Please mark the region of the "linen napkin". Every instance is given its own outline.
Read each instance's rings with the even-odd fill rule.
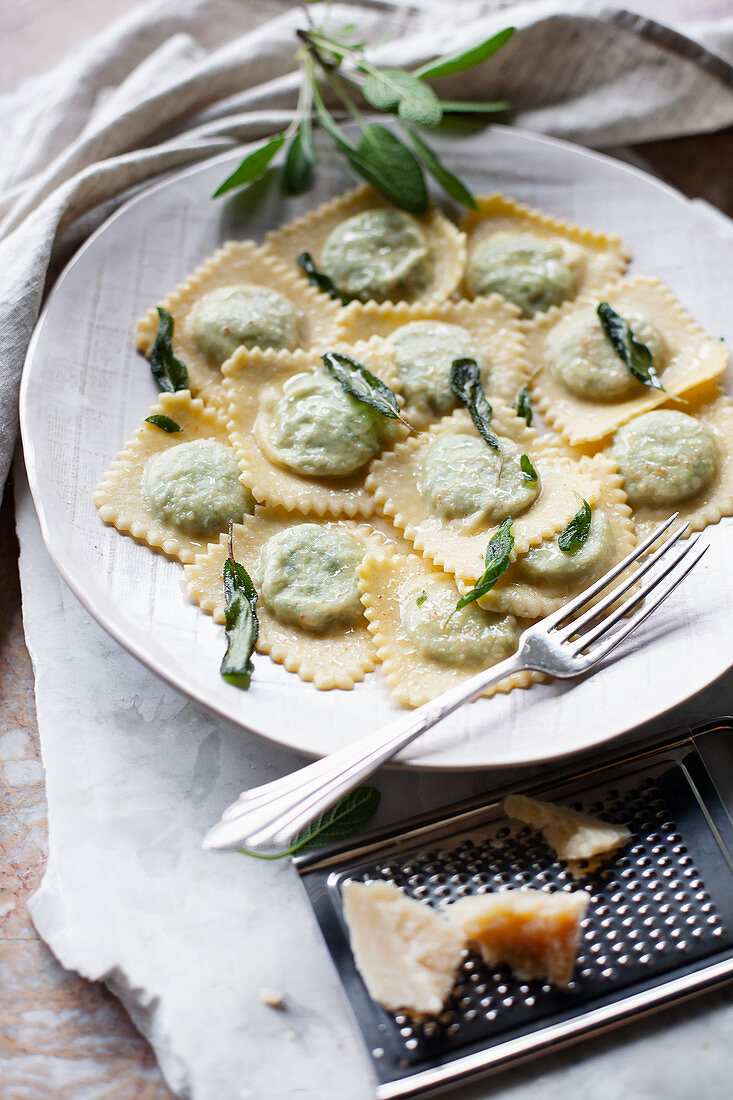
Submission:
[[[296,756],[232,728],[175,693],[129,657],[91,620],[56,575],[42,544],[31,500],[20,480],[18,511],[26,633],[37,676],[38,715],[49,797],[49,859],[46,877],[31,906],[36,925],[64,964],[116,991],[152,1043],[169,1085],[180,1096],[206,1100],[344,1096],[358,1100],[374,1095],[371,1074],[330,963],[291,866],[201,853],[200,835],[239,790],[297,766]],[[55,70],[0,101],[5,158],[0,169],[0,460],[3,478],[15,436],[17,379],[44,289],[65,257],[119,202],[155,176],[279,129],[294,106],[293,31],[304,17],[301,9],[268,0],[246,5],[234,0],[164,0],[131,11],[109,31],[82,45]],[[513,22],[520,30],[505,52],[443,94],[511,99],[515,123],[599,146],[715,129],[733,122],[728,26],[695,28],[696,41],[625,12],[595,4],[557,5],[543,1],[512,6],[469,2],[453,6],[448,26],[442,8],[429,3],[333,5],[333,23],[356,22],[368,37],[394,32],[373,54],[381,64],[418,64],[434,53],[437,33],[441,53],[463,47]],[[641,1028],[618,1064],[618,1041],[601,1040],[582,1056],[559,1056],[542,1069],[542,1094],[548,1098],[587,1088],[588,1061],[599,1100],[628,1095],[688,1097],[695,1087],[695,1061],[686,1053],[706,1042],[724,1081],[733,1004],[725,992],[683,1015]],[[472,794],[486,785],[484,776],[382,775],[383,821]],[[513,1074],[506,1095],[530,1097],[538,1084],[536,1070]],[[279,1014],[259,998],[262,986],[283,992],[287,1010]],[[491,1096],[493,1085],[469,1093]]]

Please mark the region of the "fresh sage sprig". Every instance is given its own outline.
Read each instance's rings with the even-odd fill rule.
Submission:
[[[152,414],[145,419],[145,422],[149,423],[158,428],[170,434],[180,432],[184,429],[170,417],[164,414]]]
[[[363,831],[375,814],[381,801],[381,795],[378,789],[370,786],[360,786],[351,792],[297,834],[290,848],[281,854],[272,856],[264,855],[244,849],[239,850],[244,854],[267,860],[278,859],[333,844],[359,834]]]
[[[636,339],[630,326],[607,302],[601,302],[597,308],[597,313],[605,332],[616,352],[637,380],[650,388],[667,392],[659,377],[653,362],[653,356],[648,346]]]
[[[577,513],[560,533],[558,537],[558,546],[564,553],[573,553],[585,544],[589,536],[592,515],[590,505],[584,498],[581,498],[581,507]]]
[[[529,428],[532,424],[533,414],[528,386],[524,384],[517,393],[513,407],[518,416],[522,417]]]
[[[502,451],[498,438],[490,427],[492,408],[484,393],[481,382],[480,370],[475,360],[469,358],[455,359],[450,369],[449,382],[451,392],[468,410],[474,424],[487,445],[502,455]]]
[[[513,521],[511,516],[502,522],[499,529],[489,541],[486,551],[485,560],[486,569],[484,573],[477,581],[474,588],[465,593],[456,604],[456,612],[488,593],[498,580],[507,570],[511,564],[511,553],[513,549],[515,540],[511,530]]]
[[[396,419],[405,424],[411,431],[415,431],[412,425],[403,417],[395,394],[389,387],[362,364],[340,352],[327,352],[320,357],[329,372],[340,384],[345,391],[376,410],[389,419]]]
[[[413,214],[425,213],[428,203],[426,172],[457,202],[475,208],[476,201],[468,188],[443,165],[435,153],[416,132],[415,127],[435,128],[447,114],[492,114],[507,109],[506,101],[480,102],[441,100],[428,81],[464,71],[489,59],[511,38],[515,28],[509,27],[466,50],[436,59],[412,71],[374,66],[368,57],[369,43],[357,35],[352,25],[333,32],[327,26],[314,24],[306,8],[309,26],[296,32],[299,43],[300,88],[294,118],[287,128],[250,152],[216,190],[214,198],[260,179],[285,146],[283,181],[288,193],[296,193],[307,188],[319,158],[313,138],[314,125],[322,128],[356,174],[374,186],[390,203]],[[355,99],[365,101],[371,109],[394,117],[403,130],[404,140],[382,124],[365,120]],[[356,139],[346,132],[324,101],[323,85],[357,127]]]
[[[349,304],[353,299],[337,289],[331,277],[324,272],[318,269],[310,253],[304,250],[297,257],[297,264],[305,274],[311,284],[319,290],[329,295],[332,299],[340,301],[343,306]]]
[[[227,639],[227,647],[219,672],[224,680],[245,691],[249,688],[254,667],[250,659],[258,636],[259,627],[256,609],[258,594],[244,566],[237,562],[234,557],[232,527],[230,523],[229,538],[229,556],[225,562],[222,575],[225,601],[225,631]]]
[[[184,363],[175,356],[172,349],[172,340],[174,329],[174,322],[170,313],[161,307],[156,307],[159,319],[158,330],[153,347],[150,361],[151,371],[161,390],[172,392],[189,389],[188,371]]]
[[[520,466],[524,480],[535,485],[538,480],[538,474],[531,461],[530,457],[525,453],[523,453],[520,458]]]

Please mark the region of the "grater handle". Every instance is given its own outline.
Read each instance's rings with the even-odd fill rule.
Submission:
[[[203,846],[208,849],[247,849],[262,855],[281,855],[290,849],[297,834],[311,822],[371,775],[384,763],[422,734],[465,703],[474,699],[500,681],[526,667],[517,653],[498,664],[484,670],[415,710],[351,745],[282,778],[245,792],[225,811],[220,821],[204,837]]]

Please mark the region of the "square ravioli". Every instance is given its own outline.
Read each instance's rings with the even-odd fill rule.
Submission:
[[[515,653],[522,629],[528,625],[511,616],[487,612],[472,604],[452,615],[460,596],[452,577],[447,576],[416,555],[371,555],[366,555],[359,569],[364,607],[387,683],[395,700],[404,706],[417,707]],[[512,674],[485,692],[486,696],[509,691],[515,687],[526,687],[542,678],[539,673],[522,672]]]
[[[376,666],[376,653],[359,600],[356,566],[366,552],[382,553],[387,543],[383,536],[370,527],[343,520],[326,523],[261,511],[233,527],[232,535],[235,560],[245,566],[259,594],[256,610],[260,629],[256,649],[322,691],[337,688],[349,690]],[[222,534],[220,541],[185,568],[188,596],[219,623],[224,624],[223,566],[229,554],[228,537]]]
[[[406,434],[406,429],[345,392],[326,370],[319,354],[296,352],[287,357],[267,352],[248,352],[243,349],[224,365],[224,391],[228,404],[230,436],[246,480],[256,500],[294,512],[333,516],[368,516],[373,510],[373,500],[363,487],[371,459],[385,447]],[[387,378],[393,370],[391,350],[377,338],[369,342],[344,349],[335,344],[327,350],[342,351],[368,368],[376,377]]]
[[[689,522],[691,532],[700,530],[726,516],[733,515],[733,401],[722,396],[703,403],[657,409],[637,417],[620,428],[606,454],[617,465],[632,509],[638,536],[643,539],[674,512],[679,512],[678,524]]]
[[[115,461],[94,495],[94,501],[104,522],[184,563],[190,562],[228,527],[230,520],[238,521],[253,508],[252,496],[242,482],[235,454],[230,445],[225,421],[220,413],[186,391],[161,394],[160,403],[151,410],[151,416],[167,418],[175,427],[170,431],[144,421],[133,439]]]
[[[417,549],[442,569],[471,586],[484,571],[485,548],[505,518],[512,515],[516,554],[520,554],[560,531],[578,510],[578,497],[594,502],[601,488],[584,459],[576,462],[562,455],[508,408],[496,405],[491,422],[502,447],[501,459],[480,437],[466,410],[460,409],[416,438],[407,439],[375,462],[365,484],[379,508]],[[524,471],[523,456],[528,456],[534,480]]]
[[[604,455],[584,460],[587,471],[599,481],[599,492],[591,511],[591,524],[586,542],[571,552],[565,552],[559,548],[556,535],[518,557],[479,602],[484,609],[505,612],[528,618],[541,618],[557,610],[591,584],[632,551],[636,543],[636,534],[631,509],[622,488],[622,480],[615,467]]]
[[[338,327],[343,339],[349,342],[377,335],[385,339],[394,348],[396,372],[407,418],[419,429],[455,409],[457,402],[450,389],[449,374],[452,362],[458,358],[473,358],[481,370],[483,387],[490,400],[498,399],[511,406],[529,374],[524,352],[524,336],[517,309],[497,294],[471,302],[463,301],[442,303],[431,306],[384,303],[352,303],[339,314]]]
[[[630,257],[618,237],[570,224],[498,193],[477,197],[478,209],[467,213],[460,224],[467,236],[467,262],[462,292],[470,299],[496,292],[517,306],[525,319],[529,320],[562,303],[594,291],[623,273]]]
[[[531,390],[543,418],[573,446],[599,442],[632,418],[714,380],[724,372],[729,358],[725,345],[709,336],[659,280],[643,276],[634,276],[604,287],[596,297],[587,297],[548,314],[527,332],[527,354],[532,374]],[[621,318],[629,323],[635,338],[649,348],[654,366],[666,391],[650,388],[637,380],[613,347],[596,313],[599,303],[606,301]]]
[[[227,242],[159,303],[174,319],[172,350],[187,366],[192,393],[204,395],[210,402],[219,402],[221,395],[221,366],[240,346],[268,348],[271,353],[285,355],[296,349],[309,350],[329,341],[334,333],[338,305],[317,292],[273,256],[267,248],[246,240]],[[158,314],[154,307],[137,324],[137,349],[150,359],[158,328]]]
[[[396,209],[369,185],[363,185],[326,203],[267,235],[265,244],[305,283],[306,278],[297,265],[297,257],[304,252],[309,253],[318,268],[330,278],[337,291],[346,297],[364,301],[407,301],[426,305],[445,300],[456,290],[462,277],[466,254],[464,236],[435,205],[424,215],[413,216]],[[327,302],[328,296],[322,292],[321,298]]]

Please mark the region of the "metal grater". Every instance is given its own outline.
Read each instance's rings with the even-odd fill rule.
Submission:
[[[623,756],[603,757],[576,774],[557,772],[523,792],[628,825],[633,834],[628,846],[593,870],[586,866],[575,878],[539,835],[504,818],[500,805],[510,787],[366,837],[295,861],[372,1059],[379,1100],[423,1094],[492,1071],[607,1028],[733,977],[733,823],[723,799],[733,807],[733,719],[723,719],[655,745],[636,746]],[[548,890],[584,888],[591,895],[574,977],[567,991],[516,979],[508,968],[488,968],[476,954],[466,958],[452,996],[440,1017],[418,1022],[407,1016],[388,1013],[370,999],[353,962],[340,901],[340,886],[348,880],[368,881],[378,879],[393,881],[413,897],[438,905],[464,895],[527,886]]]

